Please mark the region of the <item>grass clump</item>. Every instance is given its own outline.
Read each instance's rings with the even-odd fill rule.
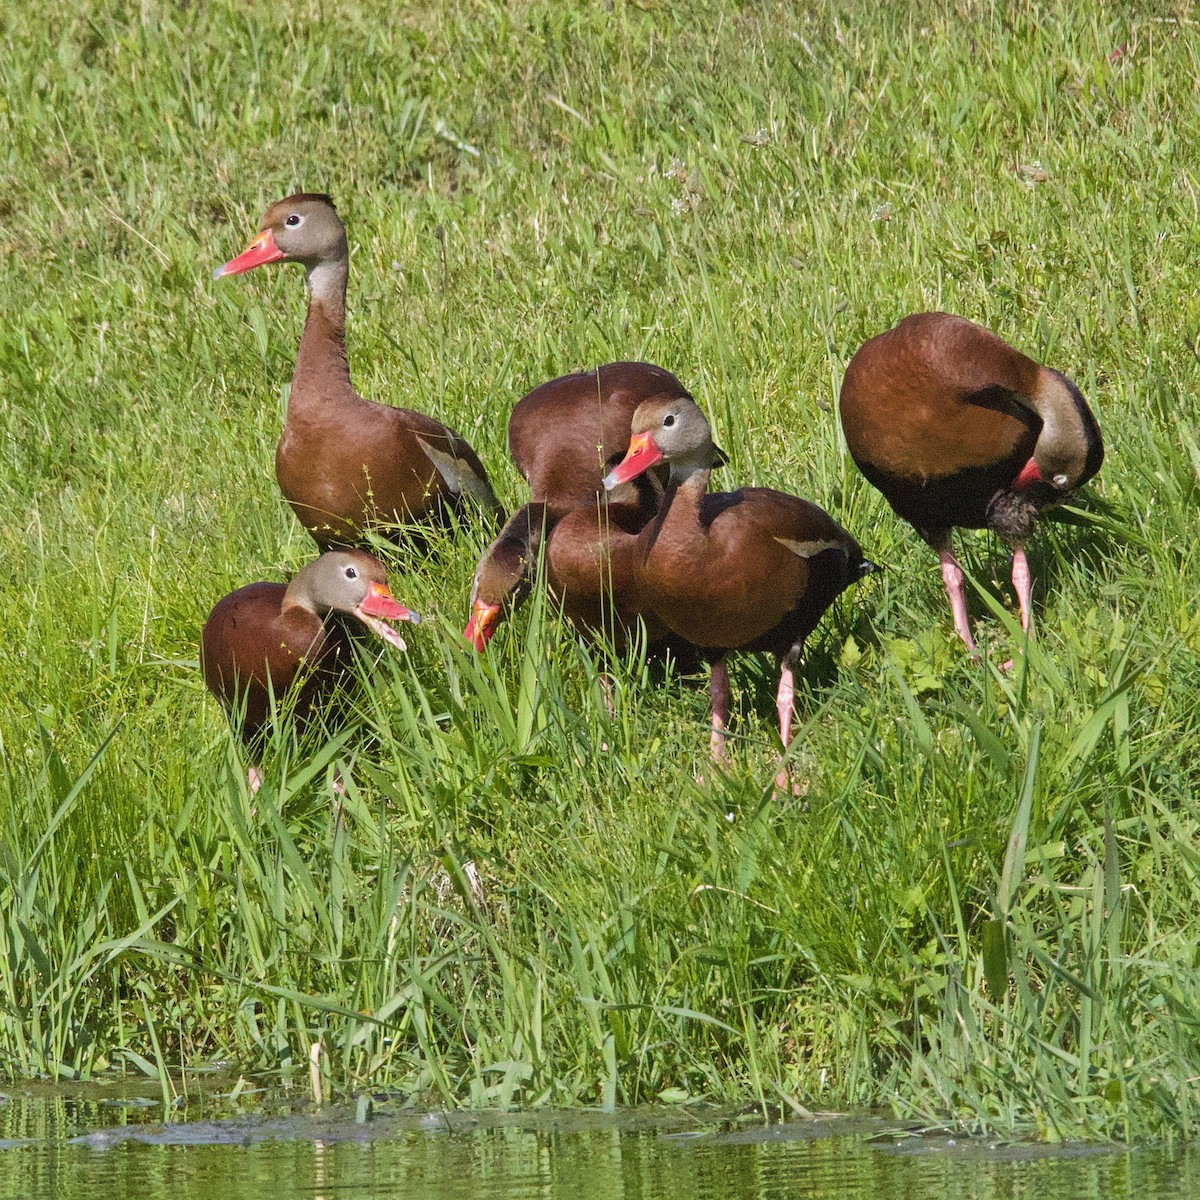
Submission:
[[[7,1072],[85,1076],[110,1063],[155,1071],[227,1057],[250,1069],[305,1071],[313,1043],[331,1086],[393,1085],[423,1099],[491,1105],[703,1099],[888,1108],[903,1116],[1057,1137],[1195,1134],[1198,986],[1197,505],[1200,423],[1195,410],[1198,78],[1188,14],[1129,7],[941,5],[591,6],[471,1],[455,6],[64,6],[3,17],[0,391],[0,661],[10,702],[0,714],[0,1060]],[[209,271],[245,243],[265,203],[299,187],[332,192],[346,218],[353,252],[349,353],[361,393],[428,411],[469,435],[510,506],[523,496],[503,443],[510,403],[544,378],[618,358],[645,357],[674,370],[706,406],[736,481],[791,489],[826,506],[887,569],[838,605],[810,645],[795,762],[804,797],[772,798],[771,681],[750,661],[734,669],[739,741],[728,771],[706,763],[705,694],[623,666],[608,717],[593,657],[535,603],[476,661],[458,639],[481,533],[468,529],[427,558],[390,554],[397,596],[432,620],[365,671],[348,728],[269,746],[264,791],[250,798],[231,739],[194,666],[203,615],[231,587],[291,574],[312,551],[278,496],[269,466],[302,315],[300,278],[282,270],[214,287]],[[1110,452],[1099,480],[1033,544],[1038,634],[1011,674],[995,669],[1017,643],[1001,546],[977,534],[961,538],[986,661],[963,660],[929,553],[852,469],[833,412],[843,367],[859,344],[909,311],[961,312],[1074,377],[1098,414]]]

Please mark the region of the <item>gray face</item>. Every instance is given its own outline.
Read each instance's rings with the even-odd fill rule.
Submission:
[[[651,438],[666,459],[671,462],[701,461],[704,465],[710,465],[713,452],[710,427],[701,409],[692,400],[680,397],[665,401],[661,400],[644,402],[635,412],[632,425],[632,434],[649,433]]]
[[[1034,450],[1034,459],[1045,483],[1060,493],[1067,493],[1088,480],[1098,471],[1103,459],[1103,447],[1099,427],[1081,392],[1068,377],[1050,368],[1041,368],[1035,408],[1043,420],[1043,427]]]
[[[309,266],[347,256],[347,245],[344,227],[331,202],[325,199],[302,194],[275,203],[265,213],[260,227],[262,231],[270,230],[275,244],[288,260],[301,262]]]
[[[350,614],[364,601],[373,583],[387,584],[386,568],[372,556],[360,551],[334,551],[326,553],[303,570],[297,578],[304,577],[305,590],[319,610],[333,610]]]

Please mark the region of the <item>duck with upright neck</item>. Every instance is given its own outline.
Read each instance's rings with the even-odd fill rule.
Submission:
[[[351,674],[351,629],[361,625],[400,650],[407,649],[403,639],[388,622],[420,619],[395,599],[388,587],[385,566],[371,555],[359,550],[329,551],[299,571],[289,583],[261,582],[246,585],[226,595],[214,606],[201,634],[200,663],[206,686],[231,716],[241,713],[237,730],[255,760],[261,751],[274,697],[277,702],[289,694],[294,722],[301,728],[337,684]],[[247,771],[251,791],[257,790],[262,777],[256,764]]]
[[[283,495],[320,548],[363,545],[370,530],[385,532],[413,524],[441,523],[468,498],[490,512],[499,511],[485,468],[469,444],[457,433],[427,415],[362,399],[352,387],[345,345],[345,304],[349,259],[345,230],[330,198],[322,194],[297,193],[272,205],[263,216],[258,235],[245,251],[216,270],[215,277],[238,274],[271,262],[300,262],[306,269],[309,295],[308,312],[298,351],[283,430],[276,452],[276,475]]]
[[[952,551],[952,528],[991,528],[1009,544],[1013,552],[1012,574],[1023,630],[1029,631],[1032,587],[1025,546],[1039,512],[1064,500],[1099,471],[1104,455],[1099,425],[1078,388],[1063,374],[1033,361],[987,329],[951,314],[932,312],[907,316],[894,328],[865,342],[848,365],[840,395],[840,417],[850,453],[865,476],[938,554],[957,633],[973,655],[977,651],[968,621],[963,573]]]
[[[605,487],[615,488],[665,460],[671,468],[667,488],[659,513],[638,536],[639,584],[645,603],[671,631],[695,645],[711,664],[712,754],[723,756],[730,692],[725,657],[735,651],[767,651],[776,655],[781,667],[777,703],[781,744],[788,748],[794,705],[795,672],[806,639],[838,594],[877,567],[865,558],[857,541],[818,506],[792,495],[767,488],[748,487],[725,493],[707,492],[714,451],[709,424],[699,407],[689,398],[644,402],[633,416],[631,441],[625,458],[605,477]]]

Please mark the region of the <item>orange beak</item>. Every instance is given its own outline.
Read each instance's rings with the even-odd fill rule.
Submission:
[[[1013,491],[1017,491],[1045,481],[1034,458],[1031,457],[1014,480],[1010,486]]]
[[[387,620],[408,620],[419,624],[419,619],[404,606],[397,602],[385,583],[371,583],[367,596],[360,603],[358,608],[366,615]]]
[[[472,643],[476,652],[483,652],[487,642],[493,635],[499,622],[500,608],[499,604],[489,604],[481,600],[475,600],[471,615],[463,635],[466,640]]]
[[[214,279],[227,275],[243,273],[261,265],[282,259],[285,253],[276,246],[271,230],[265,230],[240,254],[214,271]]]
[[[419,616],[396,601],[386,584],[376,582],[371,584],[367,594],[353,610],[353,615],[378,636],[403,652],[408,647],[399,633],[389,625],[387,621],[407,621],[417,624],[421,622]]]
[[[663,453],[654,442],[650,432],[646,431],[632,437],[625,457],[603,480],[606,490],[610,490],[635,478],[651,467],[663,461]]]

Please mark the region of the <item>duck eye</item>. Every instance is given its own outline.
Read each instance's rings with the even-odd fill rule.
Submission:
[[[296,227],[301,224],[302,218],[300,215],[294,213],[287,216],[285,220],[285,225],[289,227]]]
[[[356,579],[358,574],[357,570],[352,566],[347,566],[345,569],[345,577],[351,580]]]
[[[676,419],[674,414],[669,414],[664,418],[663,423],[664,427],[669,427],[674,425]]]

